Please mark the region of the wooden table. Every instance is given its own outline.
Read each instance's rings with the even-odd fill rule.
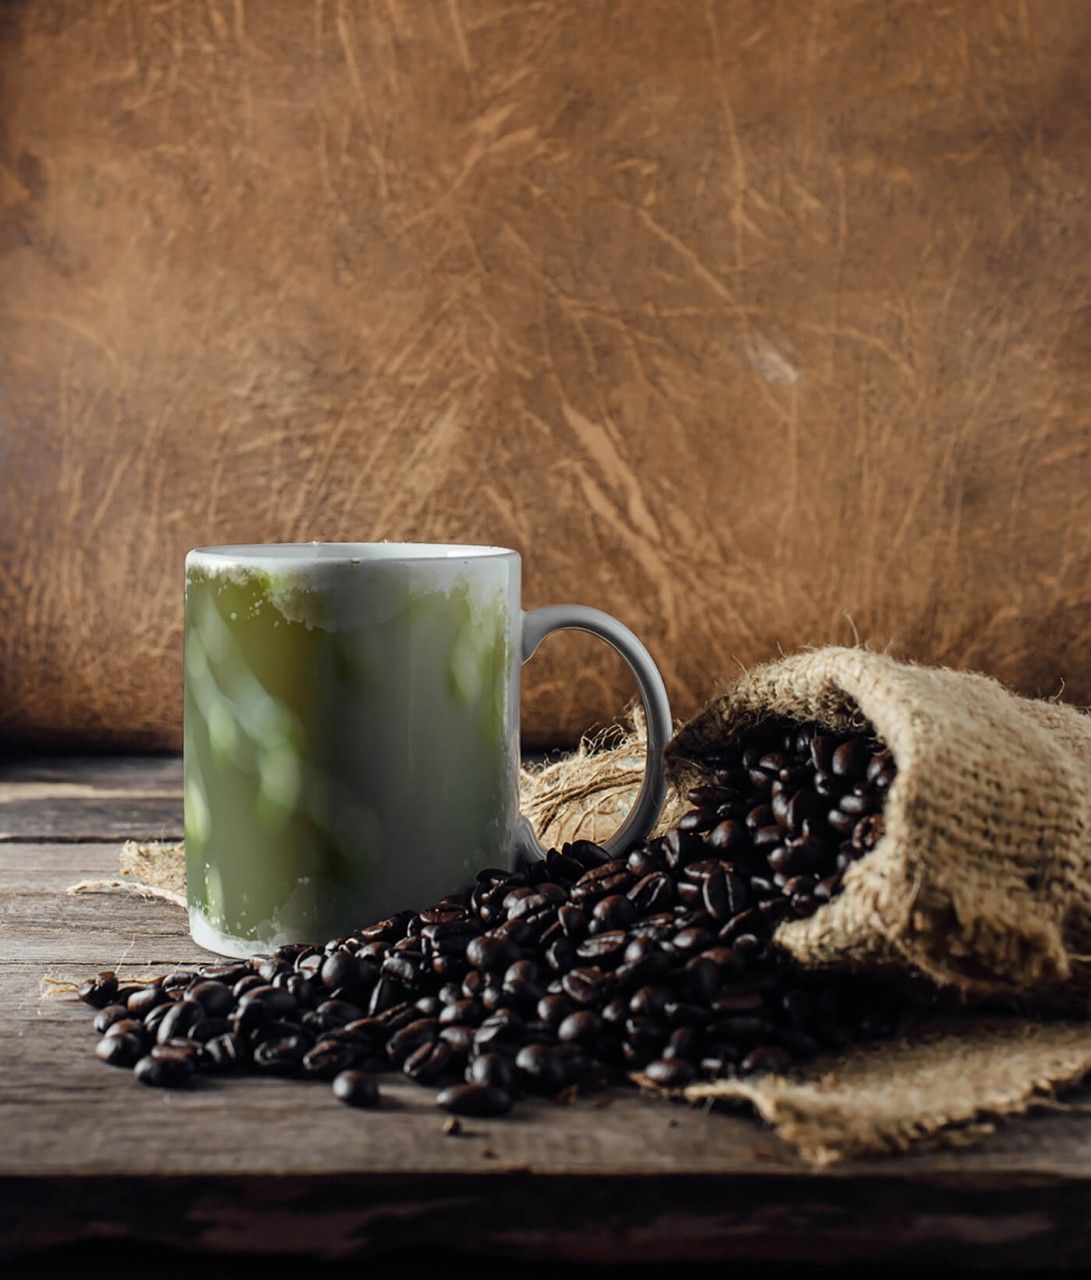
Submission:
[[[165,902],[65,894],[73,881],[112,874],[122,837],[175,840],[181,836],[180,762],[174,758],[34,760],[0,766],[0,1252],[21,1255],[65,1242],[116,1239],[222,1253],[311,1253],[333,1258],[424,1246],[509,1256],[642,1262],[723,1258],[865,1263],[939,1260],[1005,1267],[1091,1263],[1091,1117],[1066,1115],[1013,1122],[979,1148],[812,1171],[753,1119],[660,1103],[623,1090],[566,1107],[523,1102],[509,1121],[469,1121],[462,1136],[445,1135],[430,1092],[392,1081],[383,1111],[348,1112],[323,1087],[268,1079],[215,1080],[178,1094],[149,1090],[93,1058],[89,1010],[72,1000],[41,998],[42,976],[80,977],[107,966],[137,972],[199,961],[203,954],[187,937],[183,912]]]

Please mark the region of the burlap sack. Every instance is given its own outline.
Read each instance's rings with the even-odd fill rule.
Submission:
[[[753,668],[678,733],[668,748],[669,771],[680,792],[697,780],[700,753],[735,739],[752,724],[776,715],[838,727],[870,723],[893,751],[899,772],[885,805],[885,835],[871,854],[849,867],[841,894],[808,919],[781,926],[775,939],[806,966],[897,966],[971,998],[1008,999],[1030,1007],[1086,1008],[1090,970],[1085,958],[1091,941],[1091,718],[1068,706],[1018,697],[983,675],[910,665],[862,649],[826,648]]]

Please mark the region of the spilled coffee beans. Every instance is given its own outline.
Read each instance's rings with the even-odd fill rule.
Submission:
[[[884,798],[897,773],[891,753],[873,736],[772,721],[751,731],[742,742],[704,757],[707,782],[688,793],[692,806],[666,834],[613,859],[593,843],[577,840],[520,871],[484,870],[472,885],[419,912],[405,911],[322,945],[289,945],[269,955],[171,973],[151,983],[125,986],[108,970],[82,984],[79,997],[96,1009],[97,1055],[111,1065],[131,1067],[142,1084],[180,1088],[198,1075],[242,1072],[332,1082],[333,1095],[350,1106],[371,1107],[380,1099],[374,1076],[391,1069],[438,1091],[437,1104],[458,1116],[502,1116],[520,1094],[555,1096],[597,1088],[635,1073],[666,1088],[736,1074],[785,1071],[798,1061],[893,1029],[889,1001],[866,979],[800,971],[772,942],[779,923],[810,916],[839,891],[844,873],[882,838]]]

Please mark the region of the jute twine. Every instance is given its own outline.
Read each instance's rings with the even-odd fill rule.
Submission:
[[[804,965],[878,970],[932,984],[958,997],[965,1011],[913,1021],[899,1038],[855,1048],[781,1076],[696,1084],[679,1095],[691,1103],[750,1106],[811,1164],[976,1142],[992,1131],[998,1118],[1046,1107],[1068,1108],[1055,1094],[1091,1072],[1091,1022],[1086,1021],[1091,899],[1091,719],[1067,706],[1021,699],[982,676],[917,667],[857,648],[819,650],[752,669],[678,733],[666,751],[672,786],[661,824],[666,826],[686,807],[684,791],[700,777],[699,753],[735,739],[756,722],[776,714],[837,726],[870,722],[892,748],[900,772],[886,804],[886,834],[875,850],[848,871],[843,892],[809,919],[781,926],[776,939]],[[638,723],[581,744],[577,752],[521,776],[521,806],[547,846],[578,838],[601,841],[615,829],[636,793],[643,767],[644,736]],[[73,885],[72,892],[119,891],[184,903],[183,846],[129,843],[122,850],[118,879]]]

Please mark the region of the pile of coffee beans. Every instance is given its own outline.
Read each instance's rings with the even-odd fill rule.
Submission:
[[[127,984],[108,971],[84,983],[79,996],[96,1008],[97,1056],[113,1065],[130,1067],[144,1084],[174,1087],[203,1074],[248,1073],[332,1081],[334,1096],[349,1105],[373,1106],[380,1100],[375,1075],[392,1069],[438,1090],[438,1105],[455,1114],[503,1116],[522,1093],[561,1097],[636,1075],[662,1086],[679,1088],[699,1079],[790,1069],[798,1060],[893,1030],[889,996],[863,978],[800,971],[771,940],[779,923],[808,916],[838,892],[845,869],[871,849],[883,833],[883,801],[897,771],[891,753],[873,736],[776,721],[752,729],[739,744],[705,756],[706,783],[688,793],[693,807],[665,834],[613,859],[591,842],[578,841],[519,871],[483,870],[472,885],[419,912],[406,911],[320,945],[285,945],[269,955],[171,973],[148,984]]]

